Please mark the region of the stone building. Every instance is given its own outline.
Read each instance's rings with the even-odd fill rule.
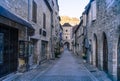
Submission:
[[[31,59],[31,65],[35,66],[38,65],[43,62],[47,60],[48,59],[50,59],[51,55],[51,48],[50,50],[51,44],[51,39],[50,41],[51,35],[51,30],[50,30],[52,27],[52,20],[51,22],[52,16],[52,7],[50,6],[50,2],[49,2],[46,0],[31,0],[29,3],[31,4],[29,5],[31,9],[30,10],[29,12],[31,16],[30,19],[31,22],[35,30],[35,32],[33,36],[30,37],[32,38],[30,38],[33,44],[33,53],[34,55],[30,57]]]
[[[63,29],[61,24],[60,23],[60,27],[59,32],[60,30],[59,35],[60,47],[60,52],[64,51],[63,50]]]
[[[72,30],[72,51],[75,55],[76,54],[75,43],[75,31],[77,27],[77,25],[73,27]]]
[[[51,47],[52,54],[53,56],[51,57],[55,57],[55,53],[56,49],[58,49],[59,46],[57,46],[59,42],[59,36],[60,30],[59,32],[60,27],[60,23],[59,10],[58,0],[50,0],[51,2],[51,3],[53,10],[52,14],[53,18],[52,19],[52,23],[51,36],[51,41],[52,49]],[[57,47],[58,48],[56,48],[56,47]]]
[[[63,29],[63,42],[66,49],[66,45],[68,49],[71,50],[72,50],[72,39],[71,41],[72,37],[72,29],[73,27],[68,23],[66,23],[62,25]]]
[[[102,70],[106,72],[111,78],[114,81],[119,81],[120,79],[120,63],[119,59],[120,55],[119,49],[120,50],[119,46],[120,42],[120,32],[119,34],[120,28],[120,9],[119,4],[120,6],[120,1],[116,0],[90,0],[89,4],[86,6],[85,11],[83,14],[84,29],[85,37],[85,47],[86,45],[88,55],[87,55],[89,60],[87,61]],[[91,51],[89,50],[90,48],[91,46]]]
[[[22,0],[18,1],[14,0],[1,0],[0,3],[0,46],[0,70],[0,77],[12,72],[17,71],[22,71],[22,72],[28,69],[29,68],[30,69],[34,68],[43,62],[54,57],[54,53],[51,52],[54,51],[50,48],[54,45],[51,44],[55,41],[52,40],[53,35],[56,35],[56,33],[53,34],[54,31],[58,29],[59,29],[59,15],[58,17],[59,8],[57,0]],[[5,58],[9,58],[10,59],[5,59]],[[13,57],[14,55],[14,59]],[[13,66],[14,64],[14,68]]]
[[[83,41],[84,37],[83,30],[83,18],[81,16],[79,25],[77,25],[74,33],[75,33],[75,40],[74,38],[75,42],[75,48],[74,46],[75,50],[75,53],[80,56],[82,56],[83,52]]]
[[[17,1],[3,0],[1,0],[0,3],[0,77],[4,76],[5,75],[16,71],[24,66],[26,66],[27,68],[28,62],[28,58],[29,54],[27,50],[28,50],[28,45],[30,45],[30,42],[28,38],[33,34],[34,30],[34,29],[30,23],[28,19],[28,5],[27,7],[28,2],[25,0],[15,2]]]

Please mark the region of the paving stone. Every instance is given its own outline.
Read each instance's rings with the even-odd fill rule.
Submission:
[[[38,78],[34,81],[94,81],[88,76],[42,76]]]
[[[77,61],[76,63],[76,58],[72,55],[70,51],[66,50],[65,49],[61,57],[57,63],[50,69],[47,71],[42,75],[38,75],[33,81],[40,81],[38,80],[43,81],[97,81],[95,77],[92,75],[91,74],[84,66],[82,63],[80,65]]]
[[[31,70],[18,76],[17,77],[17,78],[10,80],[8,81],[98,81],[88,70],[84,65],[82,61],[82,59],[77,59],[70,51],[66,50],[64,50],[60,59],[52,63],[53,62],[48,62],[44,64],[43,64],[38,68]]]

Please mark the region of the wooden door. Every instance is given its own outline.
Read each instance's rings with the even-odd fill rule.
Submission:
[[[4,49],[2,53],[3,53],[2,56],[3,60],[2,58],[3,61],[0,65],[0,77],[4,76],[4,75],[8,74],[17,70],[18,62],[17,63],[18,59],[18,30],[14,28],[9,27],[5,25],[0,25],[0,33],[4,34],[3,35],[2,39],[3,41],[3,46],[4,44],[3,48],[4,46],[3,50]]]

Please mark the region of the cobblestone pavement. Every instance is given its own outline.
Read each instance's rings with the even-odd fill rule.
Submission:
[[[78,63],[76,59],[71,53],[70,51],[66,50],[64,50],[64,51],[61,58],[59,60],[53,67],[49,69],[44,73],[42,75],[40,74],[35,77],[32,81],[97,81],[97,80],[85,67],[82,63]]]
[[[18,73],[11,77],[14,77],[11,79],[12,78],[8,79],[10,78],[8,77],[9,78],[2,81],[32,81],[39,73],[39,75],[44,73],[46,70],[54,65],[58,59],[54,59],[56,60],[50,60],[42,64],[36,68],[27,72],[23,73]]]
[[[85,66],[91,73],[93,75],[100,81],[112,81],[110,78],[104,71],[100,70],[94,66],[87,63],[84,64]]]
[[[75,56],[75,53],[73,56],[75,57],[78,63],[82,63],[93,76],[97,78],[98,81],[112,81],[108,75],[107,76],[107,72],[106,74],[103,70],[100,70],[96,67],[88,63],[84,62],[82,58],[79,56]]]
[[[68,50],[64,50],[60,59],[50,60],[42,64],[36,68],[27,72],[23,73],[18,73],[11,75],[7,78],[3,80],[0,80],[1,81],[111,81],[107,75],[107,74],[102,71],[99,70],[95,67],[87,63],[83,62],[83,59],[82,59],[74,54],[73,54],[69,51]]]

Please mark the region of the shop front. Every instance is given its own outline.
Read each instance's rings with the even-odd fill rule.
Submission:
[[[2,77],[10,73],[16,72],[19,68],[21,66],[25,64],[28,64],[27,63],[28,59],[27,59],[29,56],[27,52],[28,51],[27,49],[30,44],[30,42],[25,42],[28,41],[28,37],[34,32],[34,30],[31,25],[32,24],[30,24],[24,20],[18,17],[10,12],[4,8],[0,6],[0,77]],[[24,50],[22,47],[22,43],[25,47]],[[22,54],[23,56],[24,54],[24,59],[23,58]],[[22,58],[23,60],[21,60]],[[24,62],[25,60],[25,63]]]
[[[18,30],[14,28],[9,27],[5,25],[0,24],[0,77],[4,76],[6,74],[13,72],[17,70],[18,63],[17,59],[18,61]]]

